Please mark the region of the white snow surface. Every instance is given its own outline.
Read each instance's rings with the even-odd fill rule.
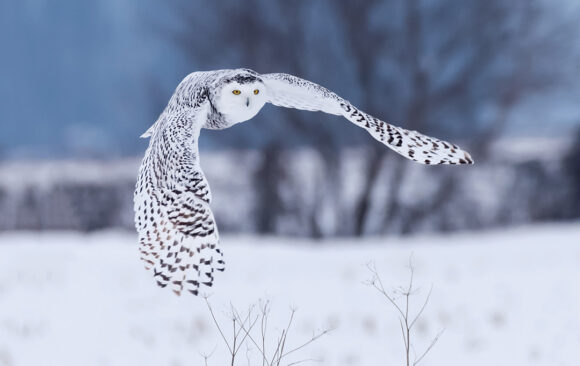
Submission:
[[[441,328],[446,330],[421,365],[580,365],[580,223],[569,223],[488,232],[402,238],[349,239],[318,242],[288,238],[252,237],[225,237],[222,242],[228,269],[217,277],[210,299],[218,319],[228,332],[229,322],[226,315],[231,303],[241,311],[261,299],[271,300],[271,343],[286,323],[292,305],[298,308],[288,340],[289,348],[307,340],[315,331],[330,327],[333,331],[287,359],[284,364],[308,358],[321,360],[313,365],[403,365],[403,346],[396,312],[376,291],[364,282],[372,277],[364,264],[373,260],[388,288],[406,285],[409,275],[406,266],[412,254],[415,271],[415,285],[421,289],[411,301],[415,312],[432,284],[433,290],[430,301],[415,328],[415,341],[418,354]],[[117,232],[103,232],[87,235],[72,233],[5,233],[0,235],[0,365],[204,365],[201,353],[212,353],[207,365],[227,365],[227,350],[215,328],[202,298],[191,296],[178,297],[168,290],[159,289],[138,260],[136,235]],[[237,365],[245,365],[262,365],[257,351],[244,348],[238,354]]]

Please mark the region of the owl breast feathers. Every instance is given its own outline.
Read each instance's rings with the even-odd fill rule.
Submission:
[[[474,164],[470,155],[454,144],[391,125],[360,110],[347,101],[322,86],[288,74],[260,74],[248,69],[193,72],[180,83],[162,114],[142,137],[150,137],[150,142],[140,168],[134,196],[135,224],[138,232],[141,258],[159,286],[171,288],[178,295],[185,291],[198,296],[201,285],[212,286],[216,271],[224,271],[225,263],[219,245],[219,233],[210,207],[211,195],[209,185],[200,167],[198,140],[201,128],[222,129],[253,118],[267,102],[278,106],[339,115],[365,129],[377,140],[408,159],[427,165],[448,164]]]

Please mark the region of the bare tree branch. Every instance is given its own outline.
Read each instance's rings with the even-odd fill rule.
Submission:
[[[297,347],[287,352],[283,355],[284,357],[307,346],[316,340],[332,331],[334,329],[325,329],[325,330],[319,333],[312,336],[308,341]]]
[[[254,313],[255,305],[251,305],[248,309],[246,314],[242,314],[230,303],[231,312],[228,319],[232,322],[232,339],[228,341],[223,330],[216,317],[208,298],[204,296],[208,308],[216,326],[230,353],[230,365],[234,365],[238,352],[245,343],[247,349],[246,354],[249,363],[250,342],[259,351],[262,361],[262,366],[280,366],[283,361],[290,355],[302,349],[329,332],[329,328],[319,333],[315,333],[309,340],[294,348],[286,351],[287,346],[288,336],[293,325],[297,308],[291,308],[290,316],[286,325],[276,339],[275,347],[270,353],[266,348],[267,344],[265,339],[270,338],[268,333],[269,301],[259,302],[259,314]],[[293,362],[292,365],[315,360],[309,359]],[[257,332],[262,339],[257,341],[255,335],[251,334]],[[259,321],[259,328],[257,325]]]
[[[428,303],[433,289],[433,285],[431,285],[430,289],[424,302],[422,307],[413,320],[410,325],[410,329],[412,329],[413,326],[419,318],[423,312]]]
[[[441,329],[438,333],[433,339],[430,344],[420,357],[416,359],[413,363],[413,366],[417,365],[427,354],[433,347],[439,339],[445,329]]]
[[[212,318],[214,323],[216,326],[219,332],[230,353],[233,353],[232,349],[229,344],[218,322],[215,317],[215,315],[211,306],[208,299],[209,296],[206,295],[203,297],[205,301]]]
[[[397,310],[401,332],[404,343],[406,365],[411,366],[411,349],[413,352],[413,366],[417,365],[429,352],[434,346],[444,330],[442,330],[435,336],[429,345],[421,355],[417,358],[412,336],[412,331],[413,327],[424,311],[430,299],[433,287],[431,287],[419,311],[413,317],[410,313],[411,301],[411,297],[418,293],[418,289],[414,290],[414,267],[412,263],[412,254],[409,260],[408,268],[410,273],[408,285],[395,290],[395,292],[399,292],[402,296],[403,306],[399,305],[396,298],[388,293],[384,286],[374,263],[368,263],[367,266],[372,275],[371,279],[366,283],[373,287]]]
[[[204,358],[204,365],[207,366],[208,366],[208,359],[212,356],[215,351],[217,347],[217,344],[212,351],[212,352],[208,354],[206,353],[201,353],[200,351],[200,356]]]

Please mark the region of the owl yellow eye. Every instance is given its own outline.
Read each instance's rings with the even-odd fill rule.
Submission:
[[[259,94],[259,90],[257,89],[255,89],[254,92],[255,95]]]
[[[241,91],[236,89],[237,90],[233,90],[233,94],[237,95],[241,94]]]

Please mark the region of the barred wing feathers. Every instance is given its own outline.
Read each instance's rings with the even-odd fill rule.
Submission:
[[[469,154],[454,144],[424,135],[416,131],[412,131],[392,125],[376,118],[358,109],[349,102],[336,94],[317,84],[291,75],[277,73],[279,74],[266,74],[261,76],[268,90],[269,102],[278,106],[313,111],[320,111],[336,115],[341,115],[351,122],[367,130],[374,138],[393,150],[407,158],[422,164],[473,164],[473,160]]]

